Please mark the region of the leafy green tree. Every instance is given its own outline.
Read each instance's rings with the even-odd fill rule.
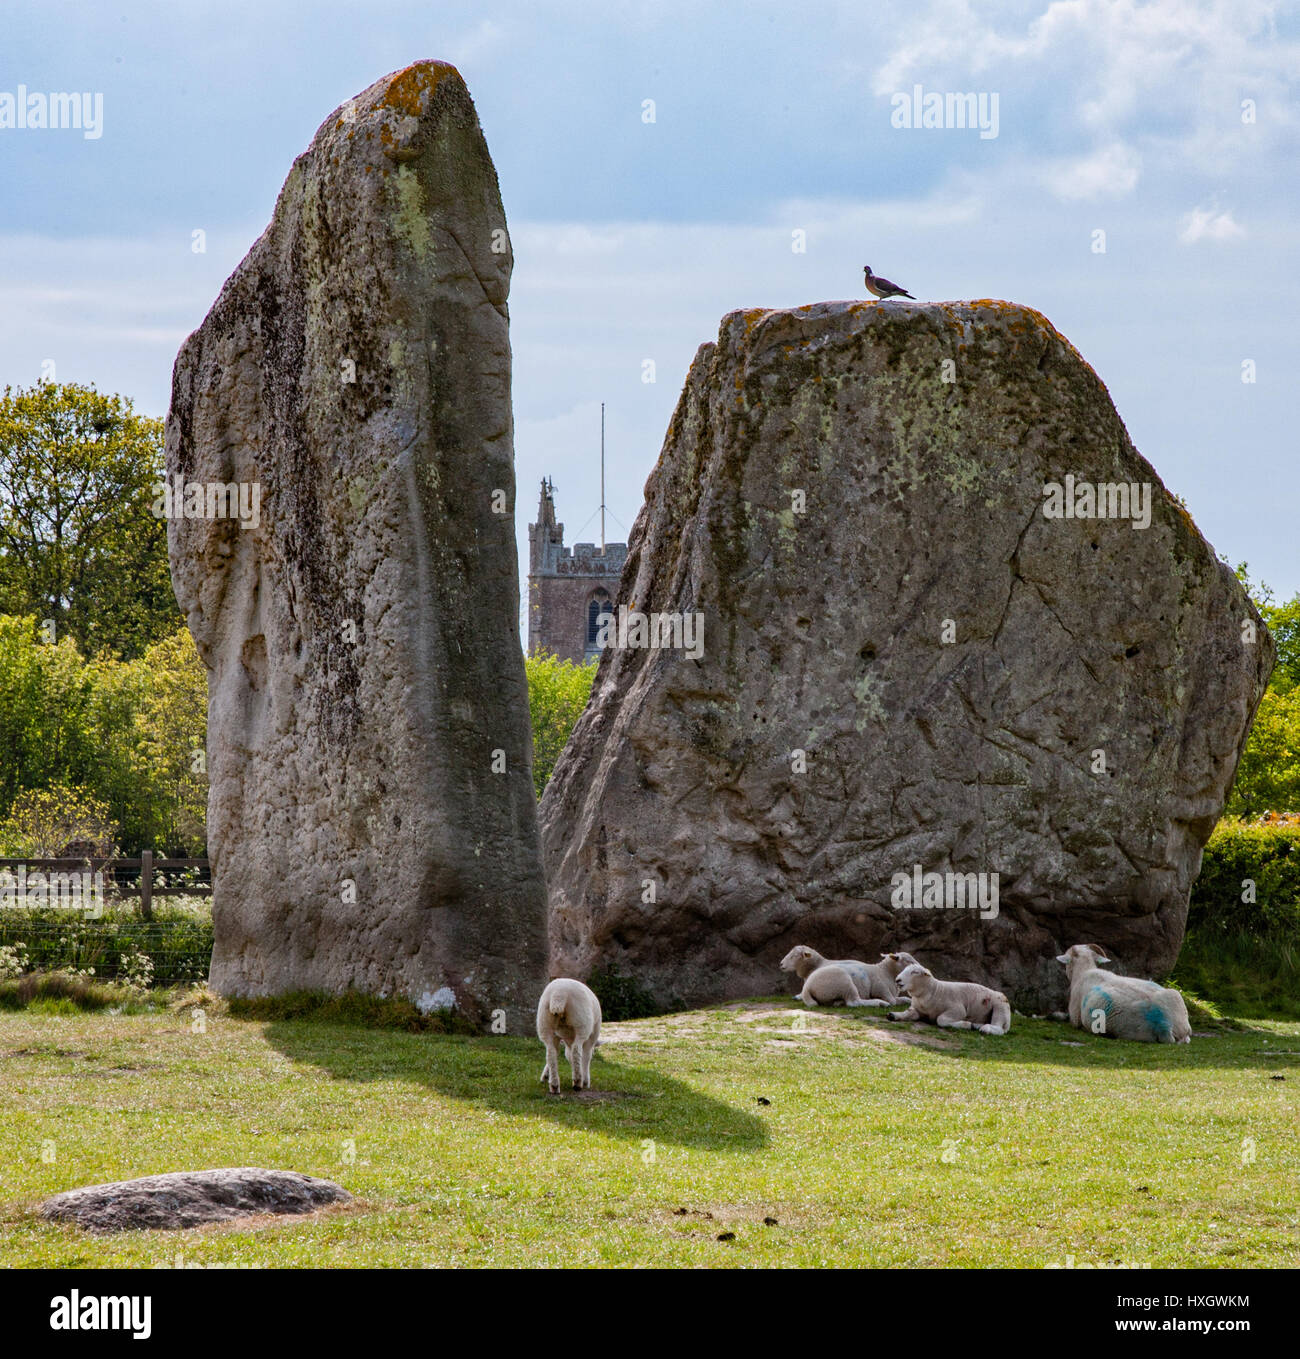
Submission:
[[[47,788],[26,790],[15,800],[0,828],[0,855],[7,857],[58,857],[74,845],[94,846],[90,851],[97,857],[110,857],[114,851],[115,831],[107,805],[85,789],[56,784]]]
[[[1272,590],[1266,584],[1252,582],[1245,562],[1234,569],[1267,624],[1277,646],[1278,660],[1244,749],[1226,811],[1229,816],[1255,818],[1267,812],[1300,812],[1300,593],[1287,603],[1275,604]]]
[[[525,657],[534,748],[533,772],[536,792],[539,800],[573,728],[587,703],[597,669],[597,662],[579,665],[547,653],[542,653]]]
[[[35,618],[0,617],[0,814],[4,813],[22,790],[44,788],[59,781],[80,783],[84,772],[94,767],[101,749],[90,720],[93,681],[71,636],[53,645],[43,642]]]
[[[129,400],[75,384],[41,383],[30,389],[6,388],[0,400],[0,612],[54,620],[56,637],[70,631],[85,655],[139,656],[150,643],[174,631],[181,621],[168,578],[165,520],[153,515],[154,488],[163,478],[162,421],[136,415]]]
[[[0,616],[0,819],[27,794],[61,787],[79,790],[103,803],[119,832],[122,852],[135,855],[142,847],[177,856],[201,855],[205,847],[206,773],[202,763],[206,722],[206,674],[186,627],[152,645],[139,660],[123,661],[104,656],[87,663],[69,635],[53,646],[43,642],[35,619]]]
[[[1271,686],[1263,696],[1241,759],[1226,811],[1230,817],[1256,818],[1269,811],[1284,812],[1300,811],[1300,687],[1281,692]]]
[[[150,821],[151,842],[179,855],[197,855],[204,851],[208,783],[205,764],[207,675],[188,628],[183,628],[151,646],[139,664],[146,676],[141,702],[134,713],[132,766],[140,786],[149,788],[151,796]]]

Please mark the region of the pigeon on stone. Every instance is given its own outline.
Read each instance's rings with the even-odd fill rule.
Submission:
[[[915,300],[912,295],[899,286],[884,278],[873,275],[870,266],[864,266],[866,288],[878,299],[885,299],[900,296]]]

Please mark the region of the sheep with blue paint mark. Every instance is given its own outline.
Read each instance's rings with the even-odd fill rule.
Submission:
[[[1111,962],[1096,945],[1076,944],[1056,959],[1066,968],[1069,986],[1069,1020],[1072,1025],[1100,1034],[1137,1041],[1172,1043],[1190,1042],[1191,1031],[1185,1003],[1177,991],[1150,981],[1122,976],[1102,969],[1100,964]]]

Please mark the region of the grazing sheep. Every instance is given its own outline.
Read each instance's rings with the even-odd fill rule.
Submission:
[[[908,995],[911,1003],[907,1011],[889,1011],[888,1019],[906,1021],[929,1020],[944,1028],[975,1029],[987,1035],[1006,1035],[1011,1025],[1011,1010],[1006,995],[976,983],[938,980],[925,966],[915,963],[904,968],[896,982]]]
[[[855,960],[828,960],[811,948],[803,945],[794,947],[779,964],[784,971],[792,971],[805,981],[817,970],[826,966],[837,967],[848,973],[863,1003],[874,1006],[885,1005],[900,999],[895,982],[898,973],[906,966],[917,961],[908,953],[882,954],[880,963],[870,964]]]
[[[1101,969],[1099,965],[1110,961],[1097,946],[1076,944],[1056,959],[1066,967],[1069,984],[1069,1022],[1074,1026],[1110,1036],[1137,1041],[1176,1043],[1190,1042],[1191,1030],[1184,1000],[1177,991],[1147,980],[1125,977]]]
[[[599,1000],[593,991],[579,980],[560,978],[551,981],[546,987],[538,1003],[536,1028],[539,1039],[546,1045],[547,1059],[540,1079],[548,1083],[550,1093],[558,1094],[560,1090],[560,1074],[558,1041],[563,1041],[572,1070],[574,1090],[590,1088],[590,1066],[592,1054],[599,1038],[602,1014]]]

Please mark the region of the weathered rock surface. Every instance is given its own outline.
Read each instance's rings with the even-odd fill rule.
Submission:
[[[941,975],[997,984],[1022,1004],[1059,1003],[1065,984],[1053,956],[1075,941],[1100,942],[1124,970],[1159,975],[1174,963],[1203,844],[1219,815],[1273,658],[1274,645],[1244,593],[1131,442],[1099,378],[1042,316],[1021,306],[990,302],[910,306],[841,303],[731,314],[694,361],[632,536],[618,603],[646,613],[702,612],[704,655],[692,660],[680,649],[610,649],[541,805],[554,969],[575,976],[603,966],[637,978],[663,1002],[694,1003],[783,988],[778,960],[796,942],[837,958],[905,948]],[[999,912],[905,908],[892,885],[919,864],[925,873],[998,873]],[[1131,482],[1149,486],[1150,520],[1046,517],[1045,485]]]
[[[92,1233],[103,1234],[125,1230],[180,1229],[241,1217],[268,1214],[287,1215],[306,1214],[329,1204],[351,1201],[352,1195],[334,1182],[291,1171],[239,1168],[163,1174],[70,1190],[54,1196],[41,1205],[43,1218],[72,1222]]]
[[[427,1008],[454,1001],[473,1017],[505,1008],[512,1031],[526,1024],[545,978],[545,898],[536,831],[527,695],[519,639],[507,294],[512,262],[496,176],[468,91],[453,67],[426,61],[379,81],[327,119],[288,176],[270,223],[177,358],[165,451],[175,502],[182,486],[237,483],[261,493],[257,518],[172,518],[168,533],[175,591],[209,672],[209,841],[214,870],[214,987],[225,994],[256,995],[311,988],[405,995]]]

